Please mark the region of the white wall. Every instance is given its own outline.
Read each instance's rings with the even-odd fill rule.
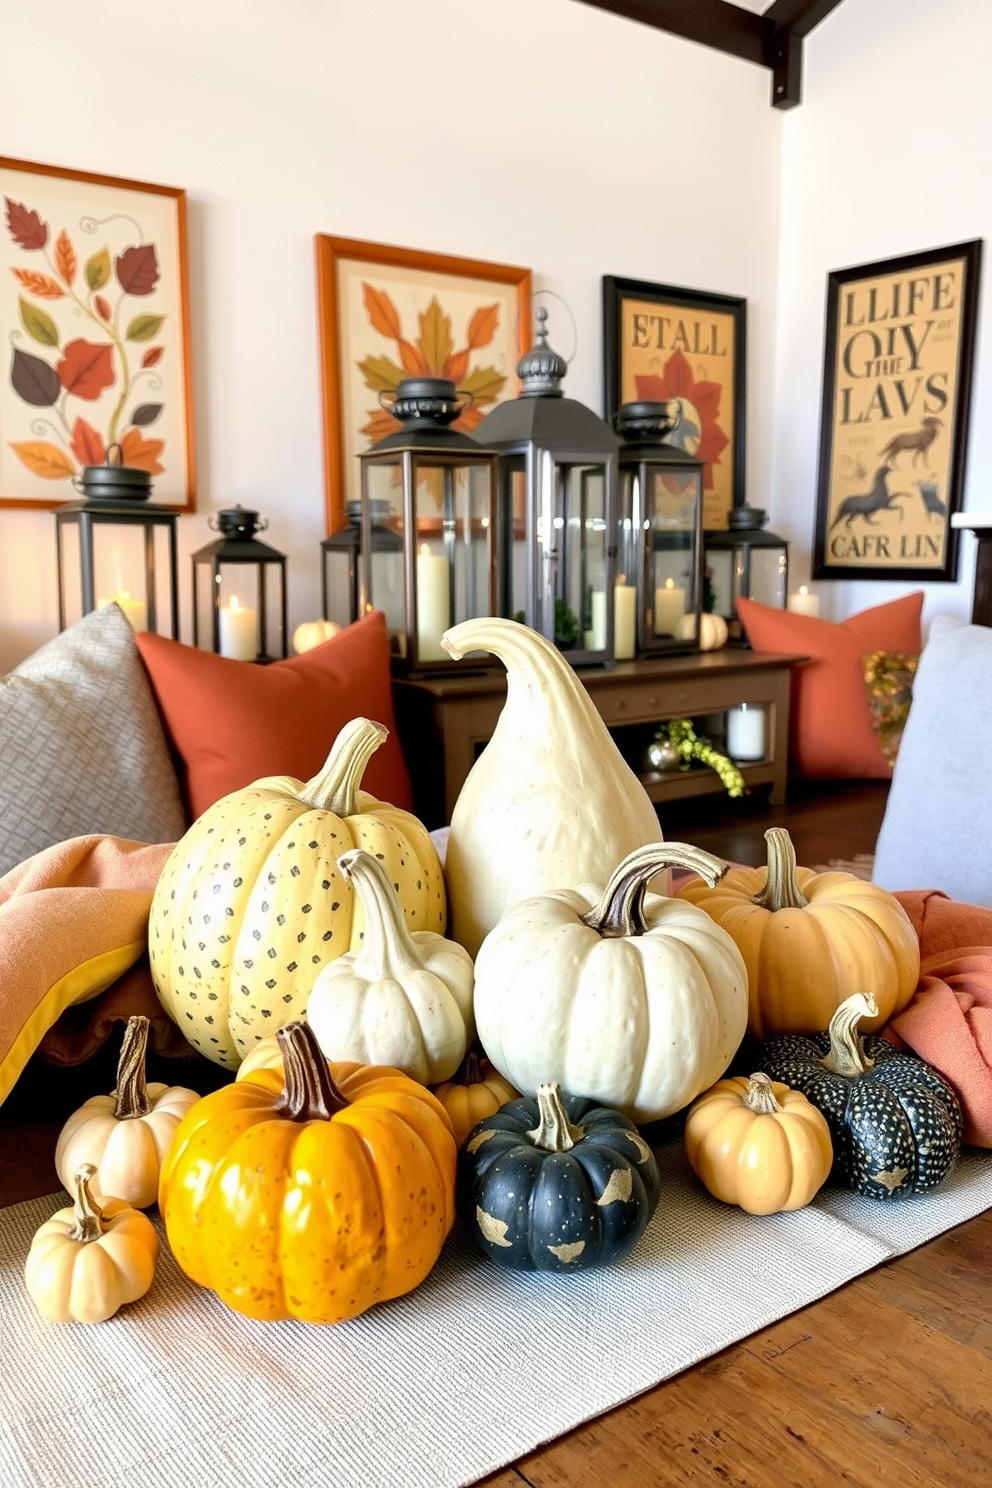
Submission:
[[[783,133],[782,204],[771,510],[774,528],[793,539],[794,571],[809,563],[817,473],[826,278],[829,271],[992,235],[992,195],[988,182],[988,143],[992,137],[992,5],[983,0],[845,0],[806,42],[805,102],[788,115]],[[986,244],[979,312],[964,508],[975,512],[992,509],[992,432],[987,415],[992,388],[992,300],[988,282],[992,267]],[[924,621],[939,611],[969,618],[974,568],[975,538],[962,532],[958,583],[829,582],[819,585],[821,613],[835,619],[922,587],[925,594]]]
[[[770,488],[782,115],[770,108],[766,71],[566,0],[149,0],[137,7],[132,0],[52,0],[44,7],[0,0],[0,155],[181,187],[188,193],[199,512],[180,519],[184,638],[189,639],[188,553],[208,541],[207,514],[240,501],[270,516],[269,539],[289,555],[291,624],[319,613],[318,543],[325,534],[313,239],[320,232],[533,267],[535,284],[563,295],[576,318],[578,343],[567,391],[601,410],[600,278],[604,272],[744,296],[749,300],[748,488],[759,505]],[[0,514],[0,672],[57,630],[52,514],[1,509]]]

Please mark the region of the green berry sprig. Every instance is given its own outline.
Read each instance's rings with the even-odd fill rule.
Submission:
[[[689,720],[677,717],[662,724],[656,737],[660,739],[667,738],[687,764],[694,759],[714,770],[730,797],[737,798],[746,793],[746,786],[740,770],[728,756],[715,748],[709,740],[698,736]]]

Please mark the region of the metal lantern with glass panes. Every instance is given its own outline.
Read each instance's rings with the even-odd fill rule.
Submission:
[[[520,359],[517,370],[522,386],[519,397],[498,404],[479,424],[476,437],[497,450],[497,559],[499,614],[519,618],[554,642],[573,665],[606,664],[613,660],[615,606],[606,602],[616,583],[614,540],[618,435],[588,407],[563,395],[562,384],[568,364],[548,343],[546,309],[538,308],[536,345]]]
[[[361,616],[361,500],[347,502],[346,513],[348,525],[321,541],[321,576],[322,614],[324,619],[346,627]],[[371,539],[373,552],[387,554],[402,555],[403,545],[401,535],[386,524],[390,512],[386,503],[373,501],[371,505]],[[402,557],[397,555],[395,583],[402,583]]]
[[[380,402],[400,425],[361,454],[361,606],[384,612],[396,671],[415,673],[491,665],[491,659],[476,657],[456,664],[439,645],[446,629],[467,619],[491,615],[494,611],[493,453],[478,440],[452,426],[468,405],[451,380],[438,377],[403,378],[394,392],[380,394]]]
[[[90,611],[115,600],[136,630],[157,632],[178,639],[178,591],[176,513],[148,504],[151,491],[150,475],[144,470],[110,462],[113,445],[103,466],[85,466],[76,484],[85,499],[64,504],[55,512],[59,626],[61,630]]]
[[[741,627],[735,607],[741,595],[771,607],[785,609],[788,589],[788,543],[765,528],[767,517],[764,511],[743,505],[730,509],[728,529],[706,533],[705,550],[707,573],[713,592],[713,610],[727,621],[731,639],[741,639]]]
[[[208,519],[211,529],[219,531],[221,537],[192,554],[193,582],[193,644],[230,658],[263,663],[287,656],[286,556],[255,536],[269,524],[255,511],[237,506]]]
[[[704,463],[665,439],[675,434],[683,412],[679,399],[669,403],[641,401],[623,404],[616,415],[616,427],[622,441],[619,454],[617,573],[615,596],[615,656],[621,660],[627,638],[624,632],[624,606],[631,607],[625,591],[632,586],[637,620],[637,653],[647,656],[694,649],[698,644],[702,593],[702,500]]]

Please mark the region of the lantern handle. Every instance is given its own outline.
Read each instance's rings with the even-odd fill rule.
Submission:
[[[398,394],[398,389],[387,389],[380,389],[377,395],[377,400],[381,408],[388,413],[392,414],[392,408]],[[462,400],[462,406],[459,414],[474,401],[474,394],[468,389],[456,389],[456,399]]]

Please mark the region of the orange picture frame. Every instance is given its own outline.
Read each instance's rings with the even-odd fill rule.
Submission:
[[[470,432],[496,403],[517,395],[516,363],[528,344],[532,277],[530,269],[406,248],[320,234],[315,239],[319,323],[327,534],[347,526],[346,505],[358,498],[360,482],[357,454],[398,425],[379,402],[379,393],[394,390],[401,376],[447,376],[472,399],[456,426]]]
[[[0,382],[0,507],[53,509],[79,496],[75,482],[86,466],[103,464],[112,445],[119,448],[122,462],[152,475],[152,503],[180,512],[195,511],[196,497],[185,193],[182,189],[0,157],[0,328],[12,354]]]

